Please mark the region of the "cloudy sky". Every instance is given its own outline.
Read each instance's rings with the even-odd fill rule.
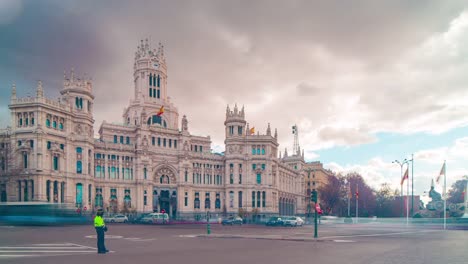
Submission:
[[[400,167],[390,162],[396,159],[401,160],[414,154],[414,168],[415,194],[429,190],[431,178],[435,177],[446,159],[449,184],[468,173],[468,4],[464,1],[217,1],[40,1],[0,0],[0,127],[10,125],[8,103],[12,83],[16,82],[19,96],[34,95],[37,80],[43,80],[47,97],[56,98],[61,87],[63,71],[74,67],[76,72],[94,79],[96,129],[103,120],[120,122],[123,109],[133,95],[132,79],[133,57],[140,39],[149,38],[155,47],[160,40],[164,45],[168,66],[169,94],[181,113],[188,115],[191,133],[212,136],[214,150],[223,150],[223,124],[226,104],[245,105],[247,121],[263,134],[268,124],[278,129],[280,144],[291,152],[293,141],[291,125],[299,125],[301,147],[306,150],[306,160],[320,160],[326,167],[339,172],[358,171],[376,188],[386,181],[399,189]]]

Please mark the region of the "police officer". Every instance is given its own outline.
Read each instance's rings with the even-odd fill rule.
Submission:
[[[94,219],[94,226],[96,230],[97,236],[97,242],[98,254],[104,254],[110,250],[106,249],[104,242],[105,235],[105,231],[107,231],[103,217],[103,211],[102,209],[98,209],[97,213]]]

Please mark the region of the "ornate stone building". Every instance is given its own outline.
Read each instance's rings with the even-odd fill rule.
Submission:
[[[197,136],[190,133],[188,118],[184,114],[179,128],[179,111],[168,96],[167,69],[163,45],[153,50],[147,41],[142,41],[135,54],[133,79],[134,83],[134,98],[124,110],[122,124],[104,122],[100,125],[98,139],[94,138],[93,115],[94,95],[91,81],[79,78],[72,72],[64,78],[59,100],[44,98],[42,83],[38,83],[36,97],[18,98],[13,85],[10,106],[12,125],[0,132],[0,187],[1,201],[37,201],[55,203],[65,203],[91,210],[99,206],[111,211],[127,210],[141,212],[165,211],[173,217],[182,218],[191,218],[203,215],[209,210],[213,216],[224,214],[237,214],[240,209],[255,215],[265,216],[273,214],[301,215],[305,213],[306,204],[304,160],[303,155],[298,155],[293,159],[279,157],[278,150],[277,132],[272,133],[269,125],[265,134],[251,134],[243,109],[227,107],[225,125],[225,154],[212,153],[210,137]],[[293,163],[300,164],[294,168]]]

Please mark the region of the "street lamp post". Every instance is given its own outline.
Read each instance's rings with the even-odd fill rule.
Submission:
[[[392,163],[395,163],[399,165],[401,170],[400,171],[400,179],[402,179],[403,175],[403,167],[406,163],[407,166],[410,160],[408,160],[405,158],[404,160],[400,162],[399,160],[392,161]],[[409,214],[408,209],[409,211],[408,201],[407,199],[407,206],[406,204],[407,210],[407,226],[409,222],[409,217],[408,219]],[[403,192],[403,185],[401,185],[401,197],[403,198]],[[402,207],[402,214],[401,214],[403,217],[403,200],[402,198],[402,203],[401,201]],[[408,181],[408,188],[409,186],[409,179]]]

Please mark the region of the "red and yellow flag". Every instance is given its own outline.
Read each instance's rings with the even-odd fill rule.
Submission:
[[[161,116],[164,112],[164,106],[161,106],[158,113],[157,112],[157,116]]]
[[[255,127],[251,127],[253,128],[250,128],[249,132],[251,136],[252,135],[255,133]]]
[[[404,181],[408,179],[409,175],[408,174],[408,169],[407,169],[404,175],[401,180],[401,185],[403,185]]]
[[[445,175],[445,161],[444,163],[439,174],[436,179],[436,183],[438,184],[442,175]]]

